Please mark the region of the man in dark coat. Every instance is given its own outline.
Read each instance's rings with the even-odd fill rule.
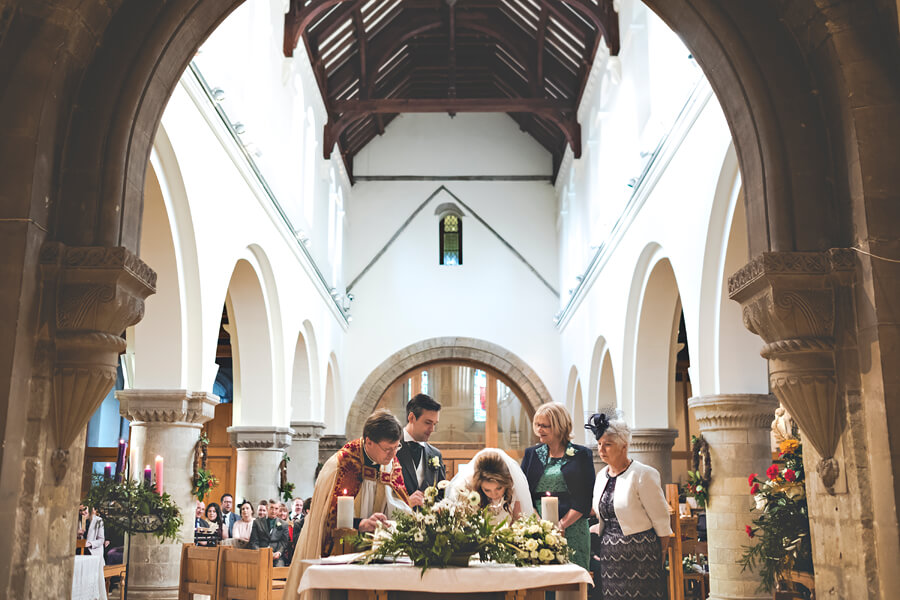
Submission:
[[[403,473],[404,483],[412,501],[416,496],[421,497],[424,490],[447,477],[440,450],[429,444],[428,440],[438,424],[441,407],[439,403],[426,394],[418,394],[407,403],[407,423],[403,433],[403,440],[397,454]]]
[[[252,525],[249,545],[251,549],[257,549],[263,547],[271,547],[273,551],[273,562],[276,567],[285,566],[284,555],[289,543],[288,523],[277,516],[278,506],[271,507],[271,518],[268,504],[265,500],[261,500],[257,510],[257,516]]]

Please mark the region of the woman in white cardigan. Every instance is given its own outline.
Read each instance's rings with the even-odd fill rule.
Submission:
[[[591,430],[597,439],[599,456],[607,465],[597,476],[594,487],[592,504],[601,522],[591,530],[601,536],[600,560],[601,596],[604,600],[624,598],[640,598],[644,600],[664,600],[668,592],[663,562],[672,532],[667,503],[663,494],[658,470],[627,457],[631,434],[628,424],[620,420],[608,420],[604,414],[594,414],[585,427]]]

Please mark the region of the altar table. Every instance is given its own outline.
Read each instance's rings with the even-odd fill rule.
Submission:
[[[476,599],[521,600],[536,598],[543,600],[545,591],[573,592],[565,596],[586,600],[588,585],[593,582],[589,573],[579,566],[571,564],[530,567],[473,562],[469,567],[430,568],[420,577],[421,569],[410,564],[377,564],[365,565],[343,564],[324,564],[320,561],[303,561],[304,569],[299,588],[299,592],[310,591],[313,600],[325,600],[331,597],[345,597],[349,600],[379,600],[415,598],[426,600],[472,600]],[[347,594],[334,594],[341,591]]]
[[[74,567],[71,600],[107,600],[107,596],[104,575],[104,565],[102,556],[82,555],[75,555],[74,560]]]

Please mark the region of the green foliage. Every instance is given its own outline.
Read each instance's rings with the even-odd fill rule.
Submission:
[[[373,533],[360,535],[354,540],[357,547],[368,549],[361,558],[361,562],[367,563],[405,554],[424,572],[429,568],[447,566],[454,563],[454,558],[477,553],[482,561],[513,562],[514,550],[501,530],[505,522],[496,525],[491,522],[490,508],[480,508],[480,495],[463,491],[456,500],[445,499],[435,503],[438,489],[431,487],[425,491],[425,504],[420,510],[412,514],[398,514],[396,524],[389,528],[381,525]]]
[[[536,514],[516,521],[509,527],[501,529],[501,533],[515,551],[512,560],[517,566],[552,564],[567,564],[573,552],[568,546],[566,538],[561,533],[551,522],[541,519]]]
[[[760,590],[771,591],[789,570],[812,571],[811,542],[809,532],[808,509],[800,440],[789,439],[780,443],[780,460],[768,468],[764,480],[754,473],[749,476],[748,480],[755,503],[755,509],[762,512],[746,529],[748,536],[757,540],[754,545],[744,547],[744,554],[739,562],[744,569],[756,569],[761,579]]]
[[[117,483],[112,479],[106,479],[96,473],[92,480],[92,485],[84,502],[86,506],[97,509],[106,527],[128,534],[143,533],[151,534],[163,541],[168,540],[177,541],[180,528],[184,522],[178,507],[167,493],[158,494],[153,486],[143,481],[129,480]]]
[[[290,502],[293,498],[293,493],[295,489],[295,484],[290,482],[285,482],[280,485],[279,489],[279,493],[283,501]]]
[[[202,502],[213,488],[217,486],[219,482],[216,476],[208,469],[202,468],[197,470],[193,480],[192,495]]]

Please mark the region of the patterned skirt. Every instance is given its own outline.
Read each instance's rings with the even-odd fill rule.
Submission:
[[[653,529],[630,535],[624,535],[617,520],[611,519],[606,522],[601,539],[601,547],[599,552],[600,566],[600,598],[607,600],[617,599],[664,600],[667,596],[667,582],[662,562],[661,545],[658,537]]]

